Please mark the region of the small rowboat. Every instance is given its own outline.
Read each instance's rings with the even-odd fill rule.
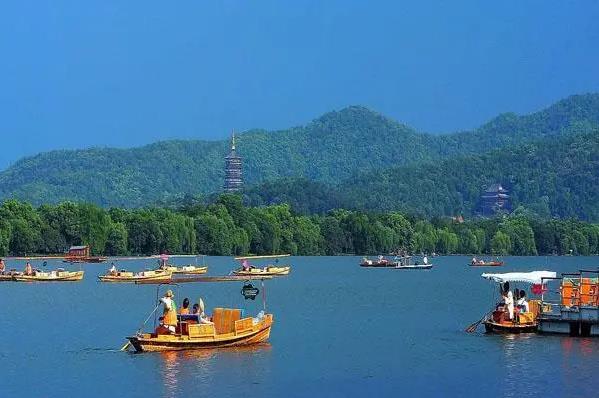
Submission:
[[[13,280],[20,282],[31,282],[35,281],[46,282],[57,281],[55,282],[72,281],[81,281],[84,276],[84,271],[67,271],[59,269],[55,271],[45,272],[37,271],[32,275],[27,275],[23,274],[13,275]]]
[[[247,317],[242,319],[240,309],[216,308],[213,312],[212,323],[208,324],[199,323],[195,321],[180,321],[177,326],[176,334],[146,333],[140,333],[127,338],[137,352],[166,351],[197,349],[207,349],[244,346],[266,342],[269,338],[273,320],[273,314],[264,314],[257,318]]]
[[[271,266],[267,266],[263,268],[251,268],[248,270],[239,269],[232,272],[235,275],[250,276],[272,276],[289,275],[291,267],[289,266],[277,267]]]
[[[160,270],[143,271],[139,273],[135,273],[127,271],[122,270],[115,273],[98,276],[99,280],[102,282],[121,282],[121,283],[142,281],[163,282],[161,281],[167,282],[171,280],[172,272],[168,271]]]
[[[188,265],[180,267],[174,266],[170,266],[170,265],[165,269],[173,274],[183,274],[192,275],[203,274],[207,273],[208,267],[206,266],[200,266]]]
[[[516,289],[512,292],[510,284],[523,284],[527,285],[542,284],[544,278],[551,278],[555,277],[556,273],[547,271],[533,271],[531,272],[515,272],[500,274],[483,273],[481,276],[485,279],[498,283],[504,297],[502,302],[496,304],[495,309],[486,314],[481,320],[485,327],[486,333],[533,333],[537,331],[538,327],[538,317],[541,306],[541,301],[537,299],[527,300],[524,290]],[[523,301],[522,305],[518,306],[516,301],[512,296],[518,296],[518,293]],[[469,332],[473,332],[478,324],[478,321],[466,330]],[[507,301],[511,299],[511,304]]]
[[[473,266],[503,266],[505,262],[501,261],[491,261],[487,262],[483,261],[478,261],[476,262],[472,262],[468,265]]]
[[[281,276],[290,274],[291,267],[286,265],[278,265],[279,258],[291,256],[288,254],[284,254],[282,255],[268,255],[258,256],[236,257],[235,260],[241,261],[241,268],[231,271],[231,274],[245,276]],[[275,265],[269,264],[262,267],[256,267],[250,264],[248,260],[261,260],[264,259],[276,259]]]
[[[532,322],[528,323],[524,323],[502,322],[495,322],[492,320],[488,319],[483,322],[485,329],[486,333],[499,333],[497,334],[506,333],[510,334],[525,333],[532,333],[536,332],[538,327],[538,323],[536,320]]]

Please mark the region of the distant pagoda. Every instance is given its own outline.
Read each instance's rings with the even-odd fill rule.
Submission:
[[[480,199],[480,210],[483,216],[491,216],[500,212],[511,211],[511,200],[507,190],[503,188],[501,184],[496,183],[489,186],[482,194]]]
[[[224,192],[230,193],[239,192],[242,188],[243,184],[242,175],[242,159],[236,154],[235,135],[233,132],[231,142],[231,149],[229,153],[225,158],[225,173]]]

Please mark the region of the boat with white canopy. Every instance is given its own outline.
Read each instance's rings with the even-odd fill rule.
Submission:
[[[482,277],[498,284],[500,296],[492,310],[485,314],[481,320],[469,326],[466,331],[473,332],[480,323],[484,324],[487,333],[527,333],[536,332],[538,327],[538,316],[541,311],[541,299],[528,299],[529,295],[538,295],[542,293],[545,279],[555,277],[557,273],[550,271],[533,271],[531,272],[489,273],[482,273]]]

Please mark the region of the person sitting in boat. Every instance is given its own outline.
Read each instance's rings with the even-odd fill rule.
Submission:
[[[175,333],[177,324],[177,316],[176,305],[174,299],[174,295],[172,290],[167,290],[164,297],[160,299],[164,306],[163,312],[162,325],[171,333]]]
[[[472,266],[473,265],[476,265],[478,261],[476,257],[473,257],[471,261]]]
[[[117,274],[117,270],[115,265],[113,261],[111,264],[111,268],[109,270],[109,274],[111,275],[115,275]]]
[[[32,276],[34,274],[33,269],[29,261],[27,261],[24,272],[26,276]]]
[[[517,301],[517,308],[519,308],[520,312],[529,312],[529,304],[526,299],[526,293],[524,290],[520,290],[519,295],[519,297]]]
[[[205,313],[205,305],[202,299],[200,297],[198,307],[198,320],[200,324],[213,324],[213,323],[210,319]]]
[[[190,313],[189,307],[190,303],[189,299],[187,298],[186,297],[183,301],[182,306],[179,312],[181,316],[182,315],[186,315]]]
[[[250,271],[252,267],[249,262],[248,260],[243,260],[242,263],[242,267],[243,271]]]
[[[0,258],[0,274],[4,274],[5,270],[6,270],[6,266],[4,260]]]
[[[423,257],[423,263],[424,265],[428,265],[428,259],[426,255]]]
[[[198,303],[194,303],[193,308],[192,306],[191,314],[198,315],[199,313],[199,305]]]

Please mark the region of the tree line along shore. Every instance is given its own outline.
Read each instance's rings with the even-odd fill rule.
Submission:
[[[296,215],[287,204],[256,207],[244,206],[239,195],[220,195],[213,204],[183,207],[178,209],[156,208],[130,209],[117,208],[105,209],[92,204],[65,202],[55,205],[43,205],[37,208],[28,203],[12,199],[3,202],[0,208],[0,256],[63,253],[71,245],[89,244],[94,254],[111,256],[132,255],[148,255],[161,253],[180,254],[236,255],[290,253],[294,255],[382,254],[402,250],[413,253],[515,255],[591,255],[599,253],[599,225],[575,220],[539,219],[516,214],[490,219],[475,219],[462,222],[449,218],[425,219],[396,212],[376,213],[338,209],[322,215]]]

